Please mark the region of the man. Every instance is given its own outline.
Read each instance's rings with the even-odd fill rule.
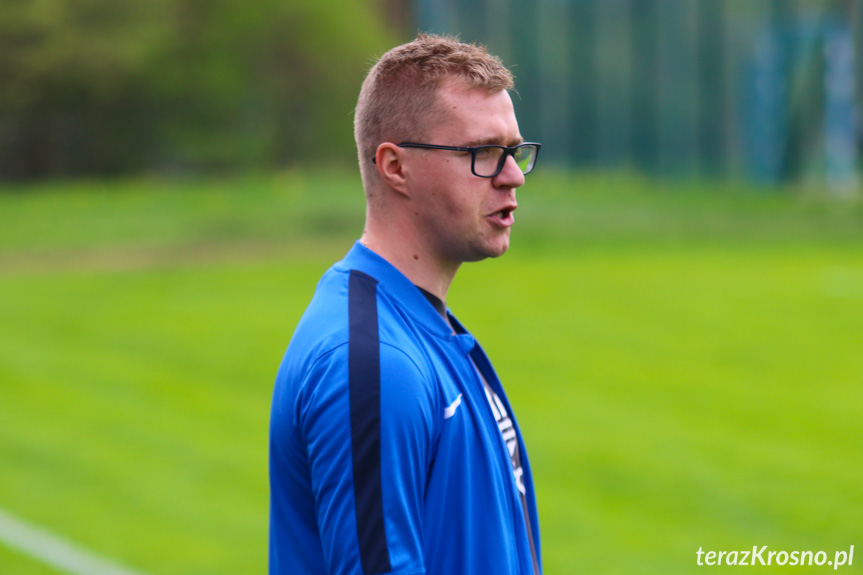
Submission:
[[[461,263],[502,255],[508,249],[517,189],[534,166],[540,145],[523,142],[508,91],[513,85],[511,73],[483,48],[440,36],[421,35],[414,41],[391,50],[370,70],[361,90],[355,116],[355,134],[367,203],[366,224],[361,240],[321,278],[313,299],[297,327],[279,371],[273,399],[270,440],[271,517],[270,522],[270,574],[539,575],[541,568],[535,496],[524,445],[500,382],[484,352],[445,306],[448,289]]]

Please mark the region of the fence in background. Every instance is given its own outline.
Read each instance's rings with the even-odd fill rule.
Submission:
[[[678,175],[708,178],[746,178],[769,184],[806,178],[826,182],[837,191],[855,186],[863,142],[863,0],[538,0],[529,3],[509,0],[413,0],[418,29],[459,35],[462,39],[483,43],[514,70],[519,96],[514,99],[523,135],[543,142],[543,160],[585,169],[632,169],[652,175]]]

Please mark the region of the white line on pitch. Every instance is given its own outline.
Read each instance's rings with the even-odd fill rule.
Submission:
[[[108,560],[60,538],[43,529],[29,524],[0,509],[0,542],[60,571],[73,575],[142,575],[142,574]]]

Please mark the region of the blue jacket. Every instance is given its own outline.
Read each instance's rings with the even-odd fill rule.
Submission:
[[[489,404],[477,367],[512,415],[498,377],[476,340],[450,316],[458,335],[410,281],[388,262],[357,242],[345,258],[325,273],[291,340],[276,379],[270,425],[270,532],[269,571],[271,575],[375,574],[482,575],[529,575],[534,573],[526,520],[531,524],[536,552],[539,557],[539,532],[533,484],[525,448],[516,424],[529,517],[525,518],[508,451]]]

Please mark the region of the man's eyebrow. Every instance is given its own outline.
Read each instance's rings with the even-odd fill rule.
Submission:
[[[516,146],[524,142],[524,139],[520,137],[505,144],[500,142],[502,141],[498,138],[492,137],[485,138],[476,140],[466,143],[463,147],[471,147],[491,145],[504,146]]]

